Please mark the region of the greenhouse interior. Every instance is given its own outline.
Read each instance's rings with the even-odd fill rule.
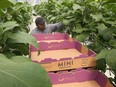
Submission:
[[[0,87],[66,87],[109,87],[116,87],[116,0],[1,0],[0,3]]]

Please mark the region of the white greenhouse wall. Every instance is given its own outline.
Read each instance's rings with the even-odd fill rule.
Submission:
[[[40,4],[42,2],[49,1],[47,0],[15,0],[18,2],[28,2],[32,5]]]

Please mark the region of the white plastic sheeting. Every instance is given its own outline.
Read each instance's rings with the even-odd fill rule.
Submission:
[[[49,1],[47,0],[16,0],[19,2],[28,2],[32,5],[40,4],[42,2]]]
[[[18,2],[28,2],[33,6],[37,4],[40,4],[42,2],[47,2],[49,0],[15,0]],[[35,23],[35,19],[39,16],[32,16],[33,21],[32,22],[29,26],[30,30],[30,31],[36,27]],[[34,12],[34,11],[33,10],[33,12]]]

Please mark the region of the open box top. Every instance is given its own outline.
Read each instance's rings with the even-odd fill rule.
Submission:
[[[67,41],[55,42],[49,42],[51,43],[45,42],[41,42],[37,43],[39,44],[39,50],[41,51],[47,51],[54,50],[52,51],[57,50],[63,50],[61,49],[65,50],[69,49],[73,49],[73,48],[79,51],[79,52],[88,56],[93,56],[94,55],[95,56],[96,55],[95,52],[91,51],[93,50],[88,49],[79,42],[74,40],[73,41],[69,41],[65,40]],[[38,49],[34,47],[31,45],[30,48],[30,52],[37,52],[38,50]]]
[[[93,70],[92,71],[90,70],[81,69],[79,70],[73,70],[69,72],[70,71],[63,71],[55,73],[52,72],[48,73],[50,78],[53,85],[52,87],[86,87],[84,86],[89,87],[113,87],[110,82],[109,82],[107,77],[102,73],[100,73],[100,72],[96,70],[97,71]]]
[[[96,65],[94,59],[94,58],[96,54],[92,51],[83,46],[80,42],[74,41],[75,40],[71,41],[72,42],[65,40],[67,41],[57,42],[49,42],[51,43],[44,42],[40,42],[39,44],[40,50],[40,54],[38,57],[38,51],[35,47],[31,46],[30,47],[30,54],[32,61],[35,61],[42,64],[43,67],[48,71],[56,71],[61,70],[72,69],[79,68],[90,67],[94,67]]]

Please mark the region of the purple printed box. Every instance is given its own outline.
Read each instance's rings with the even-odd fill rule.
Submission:
[[[32,46],[30,46],[30,54],[32,61],[37,61],[35,62],[41,63],[41,64],[46,70],[47,71],[54,71],[63,70],[74,69],[79,68],[94,67],[96,64],[94,60],[95,55],[96,55],[93,51],[89,50],[83,46],[80,42],[74,41],[74,40],[70,42],[71,41],[64,40],[66,41],[58,42],[49,42],[51,43],[43,42],[39,42],[40,51],[40,55],[38,57],[38,53],[37,49]]]
[[[52,87],[86,87],[84,86],[89,87],[113,87],[111,83],[109,81],[107,77],[102,73],[96,70],[89,70],[81,69],[79,70],[73,70],[69,72],[70,71],[61,71],[56,73],[50,72],[48,74],[50,78],[53,85]]]

